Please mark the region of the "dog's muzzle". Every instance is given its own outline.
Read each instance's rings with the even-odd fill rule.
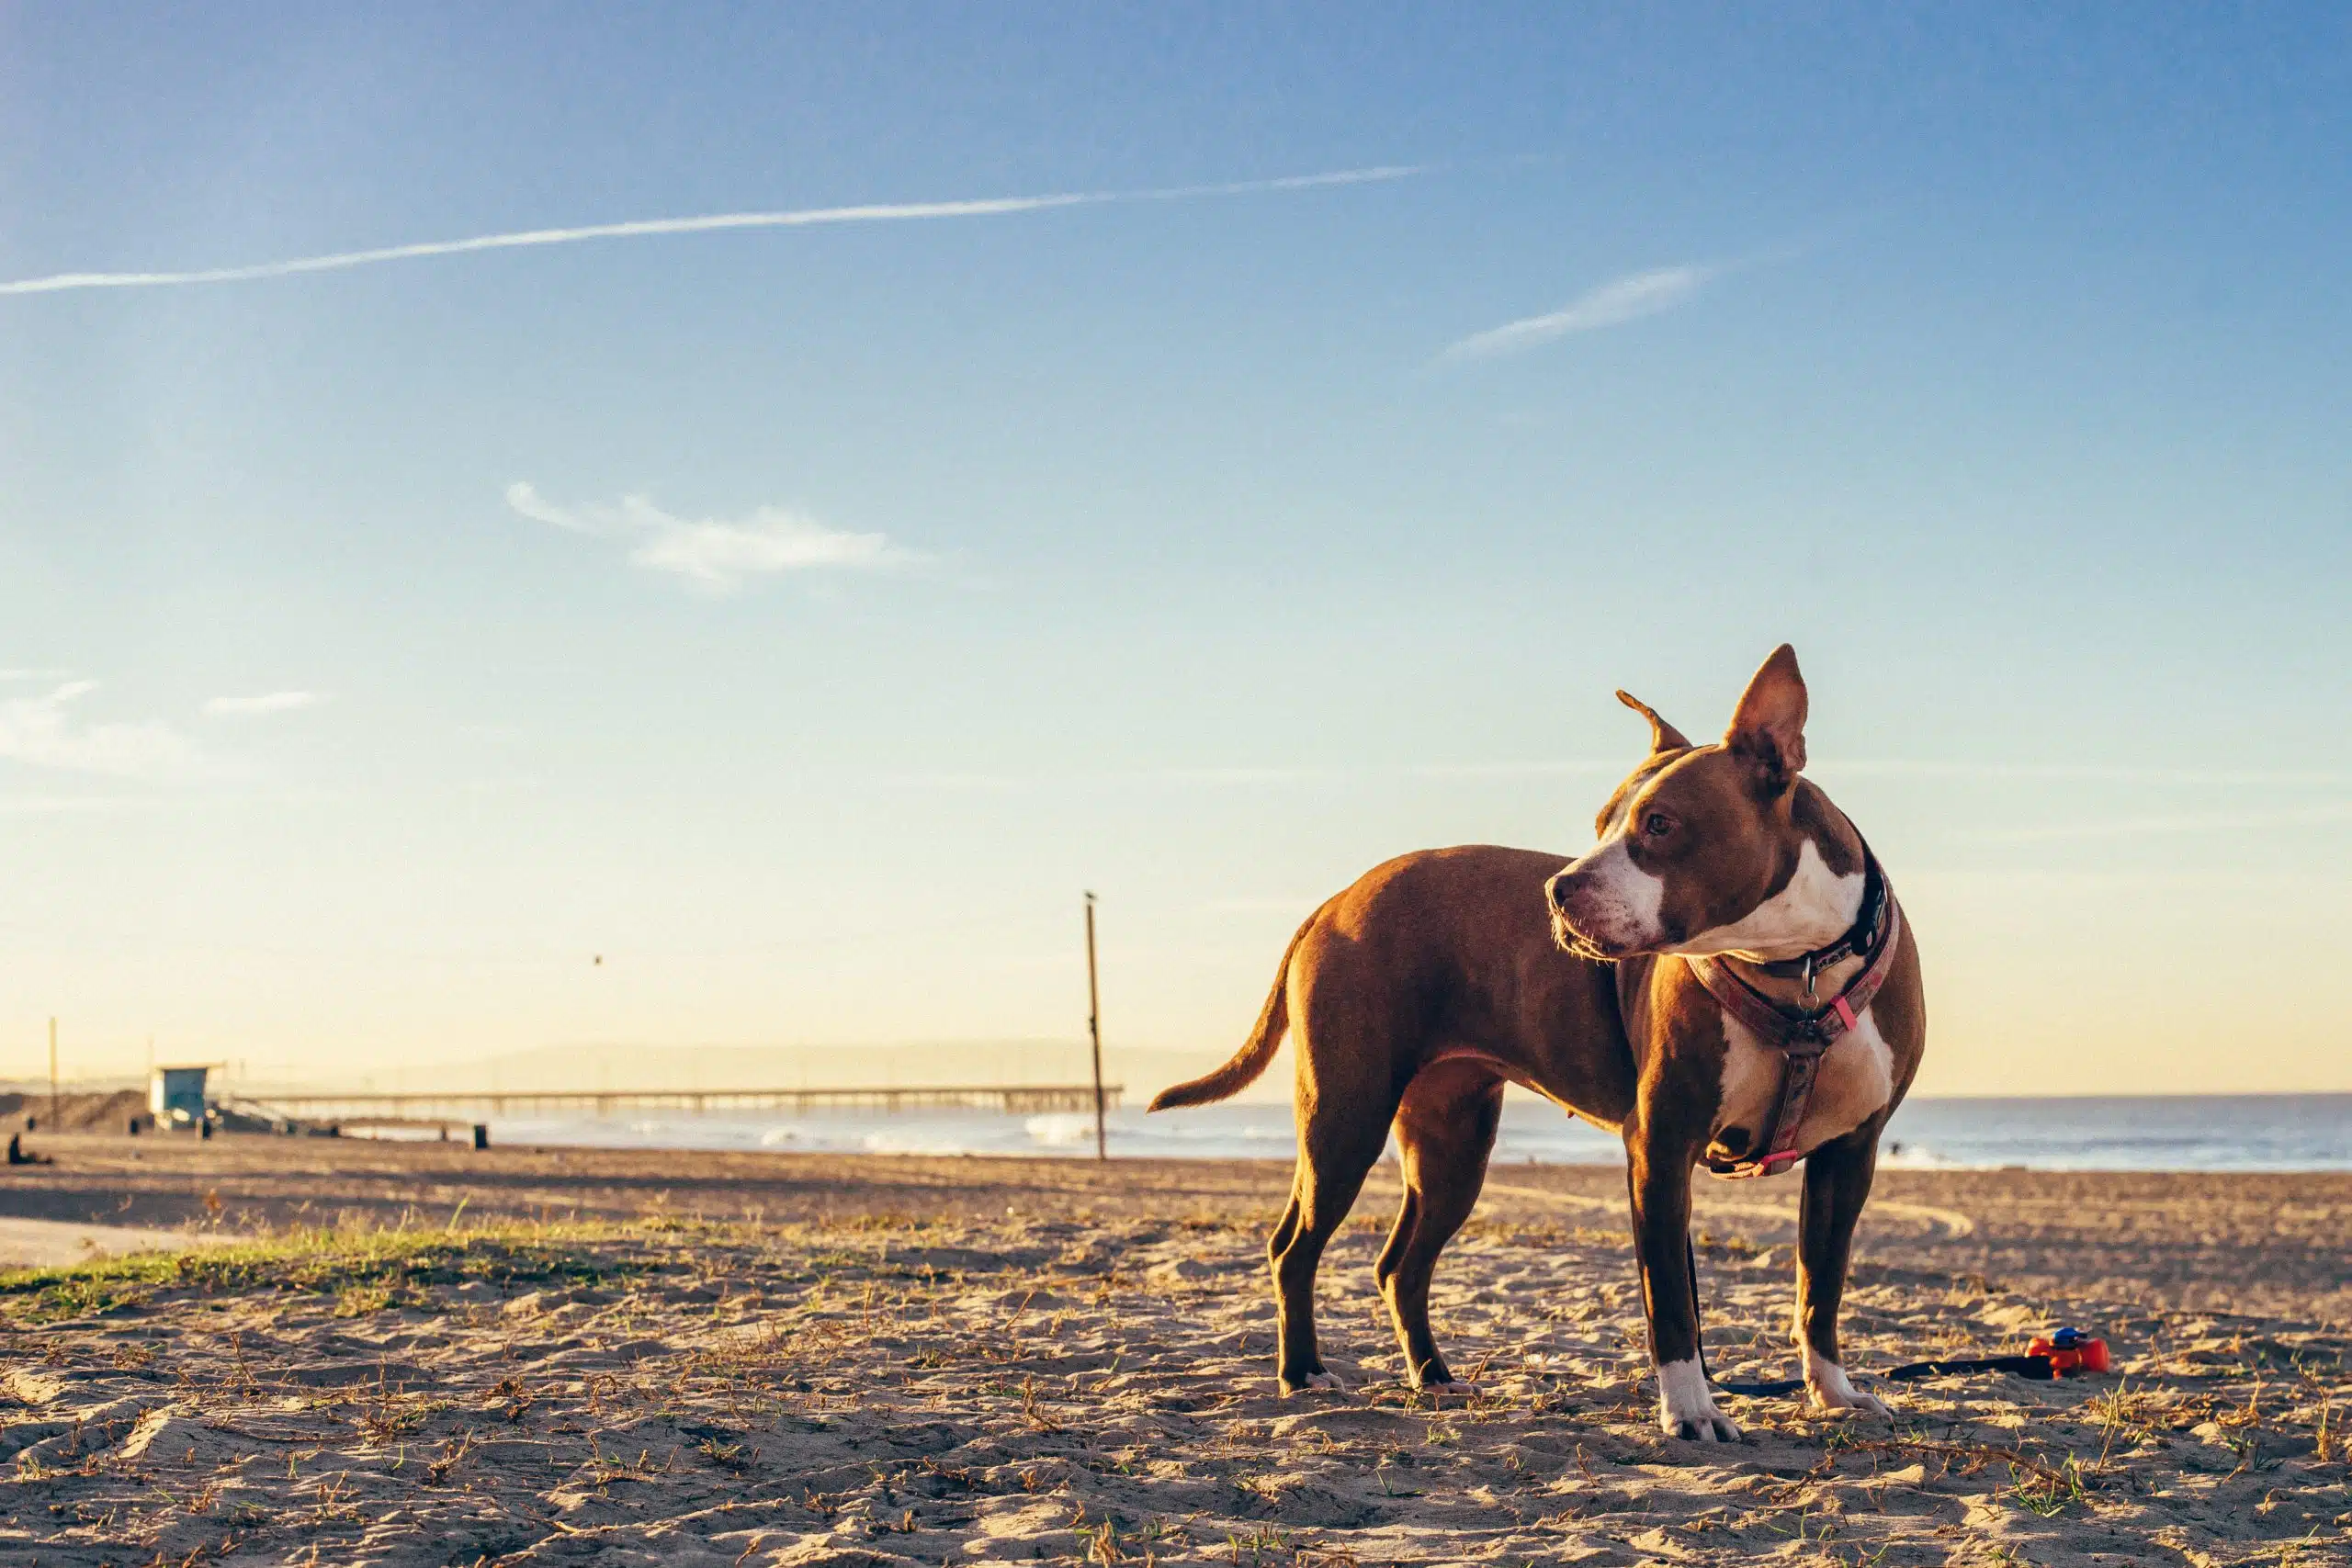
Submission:
[[[1623,933],[1611,934],[1593,928],[1606,924],[1611,912],[1605,896],[1597,900],[1603,906],[1597,913],[1593,908],[1596,890],[1589,886],[1589,874],[1580,874],[1580,863],[1573,863],[1547,881],[1544,890],[1555,942],[1565,952],[1590,961],[1615,962],[1643,951],[1641,943]]]
[[[1572,915],[1577,886],[1574,863],[1547,880],[1544,890],[1555,942],[1564,952],[1590,960],[1608,961],[1617,956],[1577,926]]]

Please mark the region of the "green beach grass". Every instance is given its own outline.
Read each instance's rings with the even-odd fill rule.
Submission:
[[[416,1288],[473,1281],[501,1284],[580,1284],[616,1279],[644,1271],[644,1261],[619,1255],[641,1226],[568,1224],[514,1224],[471,1228],[353,1230],[305,1228],[175,1252],[145,1252],[71,1266],[0,1271],[0,1315],[27,1327],[100,1315],[176,1298],[277,1292],[334,1296],[350,1315],[378,1309]]]

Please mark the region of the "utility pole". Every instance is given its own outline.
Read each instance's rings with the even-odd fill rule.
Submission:
[[[1090,891],[1085,894],[1085,924],[1090,1006],[1089,1024],[1092,1055],[1092,1068],[1098,1160],[1107,1162],[1107,1148],[1096,957],[1095,925],[1095,895]]]
[[[54,1132],[59,1113],[59,1071],[57,1029],[57,1020],[53,1017],[49,1021],[50,1118],[51,1128]]]

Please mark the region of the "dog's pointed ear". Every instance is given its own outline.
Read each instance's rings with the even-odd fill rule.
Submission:
[[[1756,766],[1760,784],[1771,795],[1784,791],[1806,764],[1804,729],[1808,710],[1807,691],[1792,646],[1783,643],[1763,662],[1739,700],[1724,739],[1726,747]]]
[[[1614,694],[1622,704],[1645,716],[1651,723],[1653,755],[1663,751],[1690,749],[1691,743],[1680,731],[1646,705],[1624,691],[1620,690]]]

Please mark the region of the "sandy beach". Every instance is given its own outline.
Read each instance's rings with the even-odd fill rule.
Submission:
[[[1618,1171],[1586,1168],[1498,1168],[1478,1215],[1440,1268],[1439,1334],[1478,1393],[1437,1404],[1407,1391],[1369,1274],[1396,1187],[1379,1170],[1325,1269],[1323,1324],[1345,1395],[1274,1396],[1261,1247],[1288,1166],[548,1151],[268,1138],[116,1139],[28,1138],[51,1162],[0,1174],[0,1214],[62,1230],[170,1232],[209,1242],[176,1263],[153,1254],[10,1280],[1,1301],[0,1461],[10,1466],[0,1557],[12,1563],[884,1563],[975,1561],[1322,1562],[2325,1563],[2352,1562],[2346,1353],[2352,1341],[2352,1178],[1890,1173],[1866,1217],[1846,1324],[1859,1373],[1940,1352],[2016,1350],[2038,1328],[2077,1322],[2114,1343],[2119,1375],[2049,1385],[1994,1375],[1895,1386],[1893,1425],[1812,1416],[1796,1400],[1729,1399],[1748,1440],[1719,1449],[1657,1433]],[[1698,1222],[1711,1361],[1724,1378],[1786,1376],[1794,1186],[1703,1184]]]

